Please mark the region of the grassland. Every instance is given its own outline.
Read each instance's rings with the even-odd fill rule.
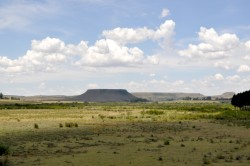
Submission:
[[[5,165],[77,165],[106,165],[110,166],[131,165],[231,165],[250,165],[250,112],[242,111],[236,111],[230,104],[215,102],[183,102],[151,103],[31,103],[33,104],[20,102],[18,103],[1,102],[0,107],[0,144],[9,147],[9,153],[0,157],[2,166],[5,160]]]

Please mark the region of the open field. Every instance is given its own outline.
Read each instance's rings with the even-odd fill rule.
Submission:
[[[117,165],[210,165],[250,165],[250,112],[242,111],[235,111],[232,105],[215,102],[183,102],[154,103],[44,103],[30,104],[20,102],[17,104],[7,102],[0,104],[0,144],[8,145],[10,149],[9,155],[0,158],[10,165],[106,165],[110,166]]]

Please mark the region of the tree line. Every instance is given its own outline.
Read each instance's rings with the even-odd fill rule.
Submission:
[[[250,110],[250,90],[236,94],[232,97],[231,104],[237,108],[239,108],[241,110]]]

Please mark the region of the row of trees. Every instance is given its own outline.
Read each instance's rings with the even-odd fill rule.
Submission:
[[[250,90],[248,91],[247,91],[240,93],[234,95],[231,101],[231,104],[236,107],[241,109],[242,110],[250,110]]]

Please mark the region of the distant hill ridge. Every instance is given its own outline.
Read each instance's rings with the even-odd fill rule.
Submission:
[[[177,100],[182,100],[184,98],[189,97],[194,98],[198,98],[205,97],[205,96],[199,93],[164,93],[158,92],[160,93],[154,92],[133,92],[135,93],[131,93],[135,96],[139,98],[143,98],[151,101],[160,101]]]
[[[128,92],[127,90],[123,89],[88,89],[84,94],[77,96],[74,97],[73,100],[89,102],[128,102],[137,100],[138,98]]]
[[[32,101],[70,101],[103,102],[121,102],[140,101],[144,101],[140,99],[145,99],[149,101],[163,101],[178,100],[182,100],[186,98],[199,99],[205,98],[208,97],[204,95],[199,93],[175,93],[153,92],[137,92],[129,93],[127,90],[123,89],[89,89],[84,93],[80,95],[74,96],[52,95],[46,96],[47,95],[29,96],[7,95],[4,96],[9,98],[13,97],[18,98],[21,100]],[[235,93],[236,92],[226,92],[220,95],[210,96],[212,100],[231,99]]]
[[[226,92],[220,95],[213,96],[213,98],[220,98],[231,99],[235,93],[236,92]]]

